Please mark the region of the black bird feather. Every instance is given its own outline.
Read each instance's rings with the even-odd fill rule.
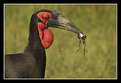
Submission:
[[[45,50],[42,44],[41,43],[39,36],[39,34],[37,26],[37,22],[40,21],[38,17],[37,18],[37,13],[42,11],[37,11],[39,12],[34,13],[31,18],[29,32],[29,38],[28,43],[24,51],[24,53],[12,54],[5,55],[5,78],[44,78],[45,72],[46,61],[46,57]],[[44,11],[46,10],[41,10]]]

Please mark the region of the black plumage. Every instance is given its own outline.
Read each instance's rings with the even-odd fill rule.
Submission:
[[[5,77],[8,78],[6,77],[11,78],[32,78],[30,77],[34,78],[32,77],[41,78],[39,77],[44,78],[45,73],[46,59],[45,49],[43,47],[40,40],[37,26],[37,22],[41,20],[36,16],[38,12],[36,12],[36,13],[32,15],[30,23],[29,34],[29,38],[28,43],[24,51],[24,53],[14,54],[10,54],[5,56]],[[41,12],[40,10],[39,12]]]

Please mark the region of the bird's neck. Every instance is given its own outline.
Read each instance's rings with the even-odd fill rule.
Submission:
[[[38,60],[38,58],[42,58],[45,57],[45,50],[40,40],[38,29],[37,23],[34,16],[31,17],[29,32],[29,38],[28,43],[26,47],[24,52],[29,53],[30,53],[36,57]]]
[[[29,30],[29,38],[28,43],[24,51],[24,53],[25,55],[30,57],[34,57],[34,58],[36,62],[35,69],[33,71],[32,76],[37,76],[33,74],[37,74],[35,73],[38,69],[40,71],[36,73],[38,73],[40,77],[44,77],[45,73],[46,61],[46,56],[44,46],[43,48],[42,44],[40,40],[38,29],[37,23],[35,17],[35,16],[34,14],[31,18]]]

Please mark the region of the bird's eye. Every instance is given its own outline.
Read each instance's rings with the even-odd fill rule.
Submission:
[[[43,19],[48,20],[50,18],[48,17],[43,17]]]

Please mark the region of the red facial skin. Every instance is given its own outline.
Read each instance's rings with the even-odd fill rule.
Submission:
[[[42,21],[46,24],[40,23],[42,22],[38,22],[38,28],[39,36],[41,40],[41,42],[43,46],[46,50],[48,48],[52,45],[54,38],[53,33],[48,29],[47,25],[44,25],[47,24],[47,22],[50,18],[51,20],[52,15],[50,13],[44,12],[42,12],[37,15],[40,19]],[[44,19],[44,17],[48,17],[48,19]]]

